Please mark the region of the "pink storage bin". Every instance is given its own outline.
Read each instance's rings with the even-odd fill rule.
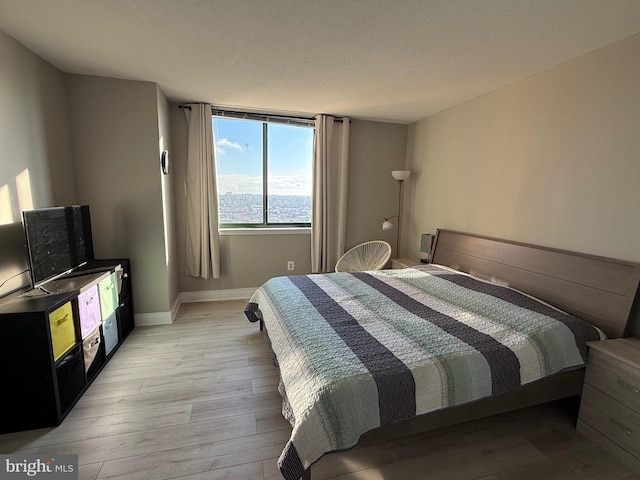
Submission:
[[[99,298],[98,284],[92,287],[78,296],[78,303],[80,322],[81,336],[84,340],[96,327],[100,325],[102,319]]]

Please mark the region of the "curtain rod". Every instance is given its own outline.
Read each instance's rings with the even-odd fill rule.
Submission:
[[[313,117],[309,117],[274,114],[269,114],[237,111],[220,108],[212,106],[212,114],[220,113],[222,117],[226,114],[233,118],[240,118],[244,117],[248,118],[252,116],[259,117],[266,119],[272,118],[273,119],[307,121],[312,122],[316,119]],[[179,104],[177,108],[191,110],[191,106],[187,104]],[[334,122],[343,123],[343,118],[338,117],[334,117]]]
[[[263,121],[273,121],[279,123],[283,123],[312,124],[315,119],[310,117],[276,114],[250,112],[230,110],[222,108],[212,107],[212,114],[217,116],[234,118],[239,119],[245,119]]]

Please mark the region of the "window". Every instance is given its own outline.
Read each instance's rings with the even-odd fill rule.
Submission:
[[[300,125],[294,125],[270,121],[266,119],[253,119],[220,117],[212,116],[219,201],[219,222],[221,228],[246,227],[311,226],[312,171],[314,130],[311,121],[307,120]]]

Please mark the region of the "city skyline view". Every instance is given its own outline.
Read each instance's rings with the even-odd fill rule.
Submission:
[[[219,195],[219,224],[257,224],[263,222],[263,196],[259,194],[229,194]],[[283,195],[273,195],[268,197],[269,205],[267,215],[267,223],[311,223],[311,215],[312,201],[311,196]]]

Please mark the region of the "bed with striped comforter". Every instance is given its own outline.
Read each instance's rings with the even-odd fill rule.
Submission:
[[[263,320],[280,370],[281,388],[293,430],[278,462],[282,475],[289,480],[297,479],[324,454],[354,446],[362,434],[379,426],[396,422],[421,414],[515,389],[546,376],[584,365],[587,341],[600,339],[602,334],[595,327],[512,289],[492,284],[444,267],[424,265],[415,268],[352,273],[337,273],[273,278],[257,290],[247,306],[246,313],[250,321]]]

